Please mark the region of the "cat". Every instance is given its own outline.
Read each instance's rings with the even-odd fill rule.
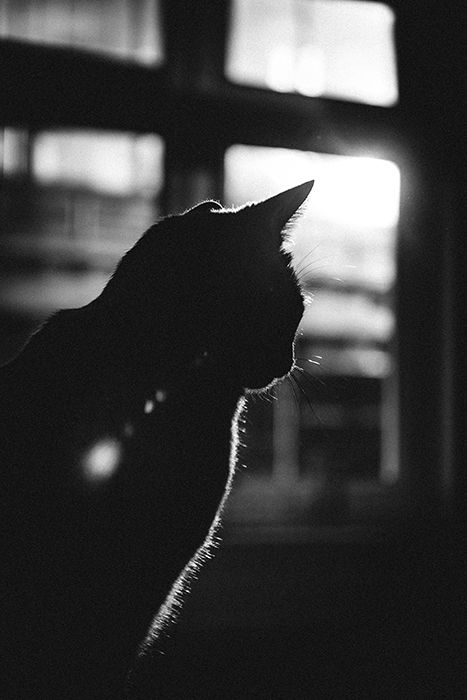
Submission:
[[[287,374],[294,364],[294,337],[303,312],[302,294],[285,245],[288,227],[311,190],[312,180],[258,203],[227,210],[214,201],[206,201],[180,215],[169,216],[152,226],[122,259],[99,297],[82,308],[59,311],[31,337],[19,356],[0,370],[0,447],[2,534],[2,698],[120,698],[130,694],[127,677],[138,655],[158,642],[176,615],[186,582],[210,550],[235,467],[238,425],[246,393],[262,389]]]

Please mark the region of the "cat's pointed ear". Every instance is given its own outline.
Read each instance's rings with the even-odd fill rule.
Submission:
[[[255,207],[265,219],[271,221],[274,226],[282,230],[307,198],[314,184],[314,180],[311,180],[258,203]]]
[[[213,200],[207,200],[196,205],[185,213],[202,212],[208,212],[214,210],[218,210],[223,208],[220,203]]]

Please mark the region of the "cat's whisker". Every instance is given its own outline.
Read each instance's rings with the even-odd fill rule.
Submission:
[[[298,264],[293,266],[297,274],[301,274],[305,268],[306,270],[309,266],[313,266],[319,263],[323,263],[328,266],[332,260],[332,256],[326,255],[319,258],[313,259],[306,264],[304,264],[305,258]]]
[[[327,387],[326,382],[320,377],[310,373],[304,368],[296,365],[296,369],[299,370],[300,374],[299,376],[303,377],[305,379],[315,388],[316,384],[320,384],[324,387]]]
[[[310,398],[304,388],[299,382],[297,377],[291,374],[291,378],[298,388],[303,396],[309,409],[316,420],[320,423],[322,422],[315,410],[311,402]]]
[[[322,275],[320,271],[324,270],[325,266],[318,266],[320,267],[311,268],[306,270],[296,277],[299,283],[302,287],[310,283],[310,278],[312,278],[314,282],[316,282],[316,278],[320,277],[324,277],[328,280],[328,276],[324,273]]]
[[[329,255],[324,255],[313,259],[307,263],[305,264],[314,264],[314,263],[327,261],[329,263],[333,258],[333,256]],[[307,266],[303,263],[305,263],[305,258],[298,264],[294,266],[299,269],[300,269]]]
[[[317,243],[298,261],[298,264],[300,264],[318,249],[320,245],[320,243]]]
[[[312,273],[316,273],[319,271],[329,269],[329,264],[321,264],[317,262],[312,262],[299,271],[298,272],[297,276],[301,278]]]
[[[270,393],[270,389],[269,387],[264,390],[257,393],[256,396],[257,396],[259,400],[268,404],[271,404],[273,400],[277,400],[277,397],[275,397]]]
[[[299,411],[300,409],[300,403],[298,395],[295,389],[295,386],[296,380],[291,372],[287,377],[288,381],[294,395],[296,404],[298,409]]]
[[[275,384],[273,384],[273,385],[267,388],[266,391],[267,394],[271,401],[277,401],[278,399],[277,394],[276,396],[275,390],[277,385]]]
[[[313,271],[314,272],[328,268],[329,268],[330,263],[322,263],[318,260],[312,261],[308,264],[298,270],[295,270],[295,275],[296,273],[297,278],[301,278],[305,275]]]
[[[318,379],[320,378],[308,372],[305,368],[300,366],[301,365],[296,364],[293,369],[298,371],[302,374],[311,379],[316,381],[320,380]],[[315,363],[318,364],[320,363]]]
[[[318,243],[306,254],[298,261],[294,264],[295,269],[296,268],[300,268],[303,264],[318,248],[320,244]]]
[[[297,371],[308,378],[308,373],[305,371],[306,370],[298,365],[296,365],[293,369]],[[315,376],[314,378],[311,374],[310,379],[317,379]]]

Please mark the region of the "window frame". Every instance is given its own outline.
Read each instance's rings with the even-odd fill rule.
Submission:
[[[431,0],[422,11],[398,0],[386,2],[396,13],[396,44],[400,100],[394,107],[377,107],[333,99],[287,94],[229,83],[224,74],[230,3],[226,0],[213,3],[187,3],[182,0],[161,0],[162,31],[166,57],[162,65],[151,67],[71,48],[45,46],[10,40],[0,40],[0,125],[27,127],[31,132],[50,127],[82,127],[158,134],[165,140],[165,181],[161,204],[162,213],[186,208],[202,197],[223,197],[224,152],[235,143],[293,148],[340,155],[359,155],[362,139],[373,156],[395,161],[402,173],[401,206],[397,259],[397,282],[396,297],[400,458],[404,498],[410,518],[454,512],[459,518],[465,499],[465,472],[461,469],[463,413],[454,386],[462,377],[465,353],[461,330],[466,316],[459,289],[466,290],[462,275],[465,268],[460,223],[463,219],[459,181],[465,181],[461,164],[463,152],[458,146],[462,120],[448,114],[442,105],[455,106],[454,89],[447,86],[449,76],[459,76],[458,56],[442,52],[451,35],[461,40],[463,28],[459,12],[446,13]],[[435,110],[440,105],[452,130],[443,149],[435,144],[445,129]],[[423,38],[432,35],[446,62],[437,73],[432,47]],[[440,168],[446,180],[441,186],[436,175]],[[428,124],[420,100],[433,122]],[[336,142],[349,144],[344,153]],[[436,72],[423,73],[427,65]]]

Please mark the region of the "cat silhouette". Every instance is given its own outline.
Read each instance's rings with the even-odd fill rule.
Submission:
[[[157,643],[177,613],[187,580],[209,551],[235,467],[239,416],[244,411],[244,393],[264,388],[288,373],[294,362],[293,342],[303,311],[302,293],[284,245],[288,226],[314,185],[309,181],[266,200],[229,210],[209,200],[182,214],[164,218],[148,230],[122,259],[100,296],[82,308],[59,311],[34,334],[17,358],[0,370],[0,448],[2,535],[2,670],[0,696],[11,698],[124,698],[126,678],[137,654]]]

